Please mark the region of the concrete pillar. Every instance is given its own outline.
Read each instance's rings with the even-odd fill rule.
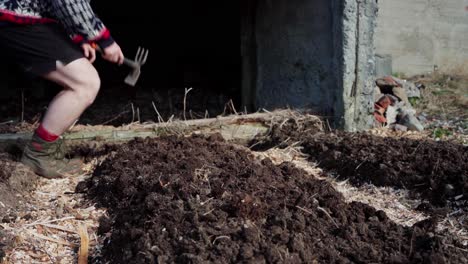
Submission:
[[[338,25],[342,27],[336,32],[341,32],[342,54],[342,61],[339,65],[341,69],[341,79],[338,84],[343,88],[337,96],[342,98],[343,101],[338,100],[336,108],[343,106],[342,113],[338,112],[339,115],[335,117],[344,129],[348,131],[355,131],[370,128],[373,124],[373,98],[375,75],[375,60],[374,33],[376,25],[377,9],[377,0],[346,0],[342,1],[336,0],[335,3],[340,2],[340,10],[342,10],[341,21]]]
[[[254,65],[256,70],[254,75],[248,75],[249,78],[255,78],[254,95],[255,107],[271,109],[288,107],[310,109],[316,114],[329,118],[336,127],[351,131],[369,128],[372,124],[373,81],[375,73],[374,44],[374,31],[377,7],[376,0],[257,0],[256,13],[253,27],[254,35],[246,46],[251,48],[249,65]]]

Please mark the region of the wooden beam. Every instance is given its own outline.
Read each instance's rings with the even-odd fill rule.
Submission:
[[[227,141],[235,141],[239,143],[246,143],[257,136],[266,135],[269,131],[273,123],[281,123],[285,120],[293,117],[299,113],[288,110],[281,110],[281,111],[258,113],[243,115],[237,115],[207,119],[202,119],[183,121],[180,120],[171,122],[150,124],[133,124],[120,127],[104,126],[78,126],[63,135],[69,145],[86,141],[113,142],[117,143],[121,142],[125,142],[136,138],[157,137],[165,135],[183,135],[195,133],[200,134],[207,134],[220,133]],[[0,148],[4,148],[7,146],[24,142],[31,137],[31,133],[16,133],[12,134],[0,134]]]

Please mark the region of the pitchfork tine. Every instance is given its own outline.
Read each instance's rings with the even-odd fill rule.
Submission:
[[[144,49],[145,48],[138,47],[138,49],[135,61],[141,65],[143,65],[146,61],[148,54],[148,50]]]
[[[145,54],[145,55],[141,63],[142,65],[146,62],[149,52],[149,50],[144,50],[146,51]]]
[[[138,62],[139,61],[139,57],[141,50],[141,49],[139,46],[135,57],[135,61]]]
[[[145,51],[144,50],[143,48],[140,48],[139,59],[138,57],[138,62],[141,64],[142,59]]]

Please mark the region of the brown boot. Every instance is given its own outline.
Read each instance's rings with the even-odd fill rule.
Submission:
[[[52,179],[55,178],[63,178],[73,166],[69,166],[69,162],[63,158],[63,154],[60,154],[61,150],[60,141],[48,142],[39,138],[35,133],[30,142],[25,146],[22,157],[21,162],[26,165],[30,167],[35,173],[46,178]]]

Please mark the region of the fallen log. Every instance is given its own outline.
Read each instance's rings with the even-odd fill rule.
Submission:
[[[268,133],[273,124],[280,124],[289,119],[298,117],[299,115],[304,116],[299,111],[281,110],[279,111],[220,117],[207,119],[187,120],[188,121],[180,120],[162,123],[140,124],[133,124],[120,127],[104,126],[76,126],[62,136],[68,144],[73,145],[82,142],[91,141],[119,143],[125,142],[137,138],[156,137],[168,135],[209,134],[220,133],[226,141],[234,141],[240,144],[244,144],[259,136],[263,136]],[[31,137],[31,132],[27,133],[0,134],[0,148],[3,149],[13,144],[20,145]],[[310,115],[310,118],[316,118],[317,122],[321,122],[318,117]]]

